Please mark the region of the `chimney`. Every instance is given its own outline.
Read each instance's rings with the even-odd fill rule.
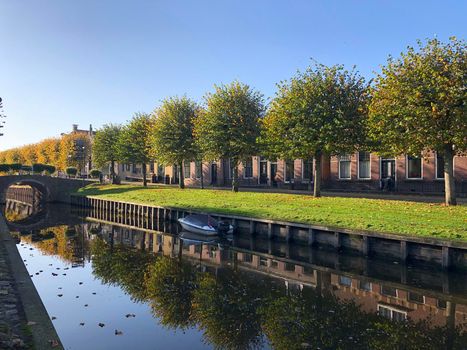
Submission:
[[[78,124],[73,124],[72,127],[73,131],[72,129],[73,132],[77,132],[78,128]]]

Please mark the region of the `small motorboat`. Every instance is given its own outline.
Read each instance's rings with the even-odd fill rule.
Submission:
[[[220,234],[229,234],[233,233],[233,226],[228,223],[223,221],[219,222],[209,215],[201,214],[192,214],[178,220],[184,230],[197,234],[207,236],[212,236]]]

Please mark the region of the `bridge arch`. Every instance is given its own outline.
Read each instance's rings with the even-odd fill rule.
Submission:
[[[28,185],[37,189],[42,193],[45,202],[59,202],[70,203],[70,194],[77,191],[78,189],[91,183],[91,180],[75,179],[71,179],[38,175],[8,175],[6,176],[0,176],[0,203],[4,204],[6,200],[6,195],[8,188],[12,185],[17,184]]]

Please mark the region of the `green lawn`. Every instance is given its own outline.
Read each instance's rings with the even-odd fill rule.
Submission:
[[[154,205],[197,210],[218,213],[323,225],[353,229],[359,229],[406,235],[444,238],[467,241],[467,206],[447,207],[438,204],[420,203],[404,201],[355,198],[331,197],[314,198],[310,196],[301,195],[253,192],[245,192],[233,193],[229,191],[221,190],[180,189],[171,187],[153,186],[147,188],[131,185],[91,185],[79,190],[78,195],[90,195],[105,198]]]

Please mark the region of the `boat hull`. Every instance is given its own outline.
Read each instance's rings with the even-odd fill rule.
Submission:
[[[186,222],[182,219],[178,220],[184,230],[204,236],[214,236],[218,235],[218,234],[217,230],[213,229],[204,229],[200,227],[192,225],[192,224]]]

